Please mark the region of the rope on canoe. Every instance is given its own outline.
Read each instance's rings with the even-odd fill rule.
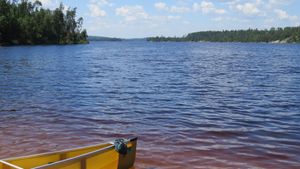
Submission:
[[[114,142],[115,150],[119,153],[123,155],[126,155],[128,151],[128,148],[125,140],[123,139],[116,139]]]

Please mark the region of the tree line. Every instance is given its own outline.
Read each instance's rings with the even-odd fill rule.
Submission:
[[[218,42],[266,42],[289,43],[300,43],[300,26],[298,27],[273,28],[272,28],[268,30],[267,29],[263,30],[254,29],[242,30],[233,30],[227,31],[229,30],[219,31],[206,31],[191,33],[185,36],[181,37],[166,37],[160,36],[147,38],[148,41],[153,41],[157,42],[162,41],[178,41],[176,42],[185,41],[193,41],[197,42],[201,41]]]
[[[43,8],[41,2],[37,0],[33,2],[26,0],[0,0],[0,45],[23,45],[46,44],[67,44],[88,43],[86,30],[82,29],[83,19],[82,17],[76,19],[76,8],[70,9],[65,9],[63,4],[61,3],[59,7],[53,10]]]

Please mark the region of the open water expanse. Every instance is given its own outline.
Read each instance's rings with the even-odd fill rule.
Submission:
[[[174,169],[241,168],[300,169],[300,44],[218,43],[155,43],[140,41],[124,42],[96,42],[86,45],[0,47],[0,158],[46,152],[110,141],[116,138],[139,136],[136,169]]]

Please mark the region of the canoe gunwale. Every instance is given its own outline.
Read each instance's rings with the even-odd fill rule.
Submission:
[[[91,145],[75,148],[72,148],[59,151],[55,151],[46,153],[43,153],[31,155],[16,157],[1,159],[0,160],[1,161],[10,161],[15,160],[28,158],[41,157],[50,155],[59,154],[63,154],[67,152],[80,150],[82,149],[89,148],[93,147],[102,146],[106,144],[108,145],[106,146],[113,145],[114,142],[106,142],[108,143],[103,143],[99,144]],[[127,142],[130,142],[135,141],[139,138],[135,137],[133,138],[127,139]]]
[[[17,157],[12,158],[0,159],[0,165],[1,163],[3,164],[13,168],[14,169],[24,169],[22,168],[9,163],[9,161],[24,159],[29,158],[43,157],[46,156],[58,154],[65,154],[65,153],[79,150],[87,148],[89,148],[106,145],[106,146],[101,148],[84,154],[74,157],[54,162],[53,163],[40,166],[31,169],[55,169],[59,166],[61,167],[70,165],[71,164],[76,162],[80,162],[81,164],[85,163],[87,159],[114,149],[115,147],[113,143],[103,143],[101,144],[93,145],[76,148],[53,152],[47,153],[43,153],[34,155]],[[135,137],[130,139],[126,139],[125,142],[127,144],[131,142],[137,141],[137,137]]]
[[[73,163],[76,162],[80,161],[81,163],[81,164],[86,162],[86,159],[91,158],[99,154],[104,153],[111,150],[115,148],[115,145],[110,145],[112,146],[105,147],[98,150],[97,150],[84,154],[71,158],[59,161],[49,164],[33,168],[31,169],[54,169],[58,167],[58,166],[63,167]],[[137,137],[134,138],[130,139],[128,139],[124,142],[127,144],[130,142],[136,141],[137,139]]]
[[[0,164],[3,164],[9,167],[12,167],[14,169],[24,169],[22,168],[17,166],[9,163],[5,161],[1,160],[0,159]]]
[[[107,147],[94,151],[81,155],[71,158],[59,161],[49,164],[33,168],[31,169],[53,169],[57,167],[58,166],[63,167],[73,163],[74,162],[82,161],[95,156],[99,154],[104,153],[110,150],[114,149],[114,145],[112,145]]]
[[[107,144],[108,147],[109,145],[110,147],[111,143],[101,143],[103,144],[99,144],[86,146],[76,148],[72,148],[59,151],[55,151],[46,153],[43,153],[31,155],[16,157],[8,158],[0,160],[3,161],[10,161],[22,159],[31,158],[41,157],[57,154],[63,154],[67,152],[75,151],[87,148],[95,147],[100,146]]]

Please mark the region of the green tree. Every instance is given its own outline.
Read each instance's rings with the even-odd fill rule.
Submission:
[[[40,1],[16,0],[0,0],[0,45],[28,44],[64,44],[87,43],[87,34],[86,30],[82,30],[83,18],[76,19],[76,8],[72,9],[68,9],[65,13],[63,4],[60,4],[60,6],[54,10],[44,9]]]

